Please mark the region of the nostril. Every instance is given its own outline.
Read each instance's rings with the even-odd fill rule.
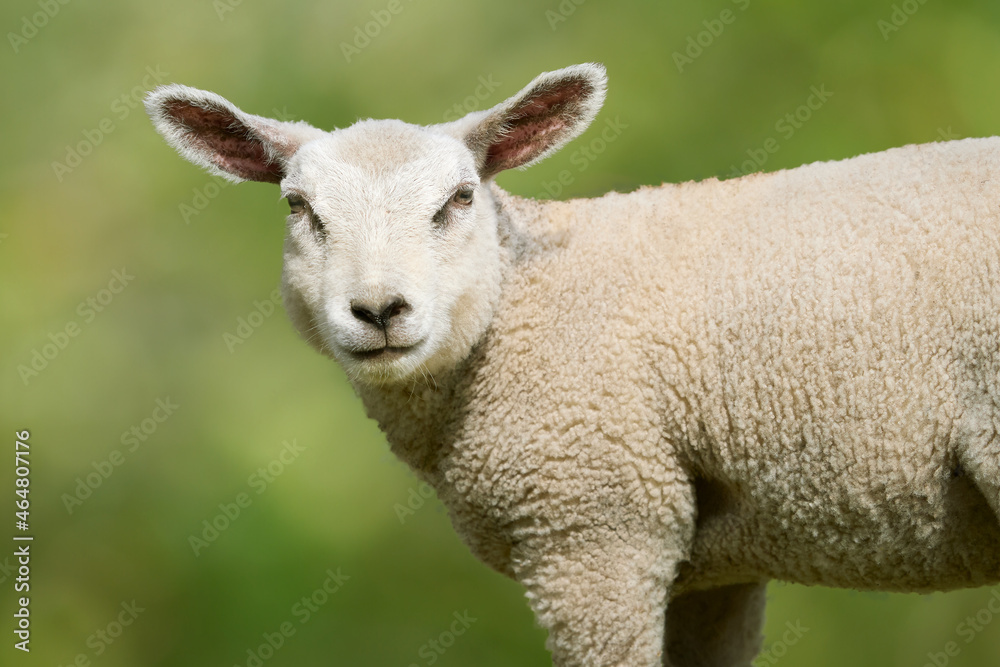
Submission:
[[[385,322],[387,322],[392,318],[402,313],[409,308],[409,307],[405,300],[400,297],[393,297],[387,305],[383,309],[380,314],[380,318]]]
[[[377,307],[359,300],[353,300],[350,305],[351,314],[357,319],[383,329],[387,328],[390,320],[409,309],[409,304],[401,297],[395,295]]]
[[[370,324],[377,325],[378,314],[367,308],[352,301],[351,308],[351,312],[354,317],[359,320]]]

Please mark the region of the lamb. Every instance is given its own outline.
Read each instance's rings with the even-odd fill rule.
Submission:
[[[396,454],[435,489],[465,543],[485,564],[523,584],[557,666],[748,666],[761,647],[765,584],[771,579],[866,590],[925,592],[995,584],[1000,572],[1000,138],[912,146],[779,172],[655,187],[592,199],[537,201],[511,196],[493,182],[496,173],[535,164],[583,132],[604,103],[607,76],[601,65],[584,64],[542,74],[510,99],[452,122],[422,127],[395,120],[366,120],[332,132],[247,114],[217,95],[175,84],[150,92],[145,105],[158,131],[185,158],[229,179],[277,183],[289,205],[282,280],[285,308],[307,342],[341,364]]]

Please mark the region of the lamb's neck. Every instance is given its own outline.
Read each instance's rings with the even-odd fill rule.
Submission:
[[[421,477],[437,487],[440,463],[453,449],[456,438],[461,436],[467,397],[488,354],[491,328],[488,324],[477,340],[469,340],[470,349],[454,369],[429,376],[421,375],[406,383],[378,386],[356,386],[370,417],[376,420],[389,441],[392,451]],[[559,230],[552,227],[552,216],[549,206],[562,206],[563,202],[539,202],[510,195],[493,183],[490,192],[495,209],[500,257],[500,293],[505,282],[512,279],[523,262],[552,243],[553,236],[559,236]],[[489,304],[490,314],[486,321],[491,320],[502,297],[491,295]]]
[[[412,469],[421,478],[436,486],[440,461],[450,448],[449,433],[452,429],[456,383],[460,381],[460,374],[456,371],[445,376],[421,379],[399,385],[358,387],[358,392],[365,406],[368,416],[376,421],[388,440],[392,452]]]

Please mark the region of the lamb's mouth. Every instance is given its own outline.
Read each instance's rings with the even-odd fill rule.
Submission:
[[[379,360],[380,361],[393,361],[401,357],[418,348],[423,342],[408,346],[385,346],[378,348],[363,350],[350,350],[349,352],[352,357],[358,360],[363,361]]]

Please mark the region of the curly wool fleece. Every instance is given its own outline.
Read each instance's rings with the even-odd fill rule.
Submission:
[[[759,648],[764,584],[768,579],[870,590],[924,592],[1000,582],[1000,450],[997,439],[1000,357],[1000,138],[917,146],[737,180],[668,185],[589,200],[537,203],[496,191],[509,260],[501,302],[487,336],[467,364],[433,388],[361,389],[369,412],[385,430],[395,451],[435,486],[465,541],[487,564],[524,582],[543,625],[551,629],[557,664],[610,664],[602,656],[628,656],[620,665],[658,665],[664,609],[675,665],[747,665]]]
[[[1000,582],[1000,138],[915,146],[765,175],[656,187],[589,200],[538,202],[507,195],[491,181],[496,172],[537,162],[584,131],[604,97],[604,68],[584,64],[541,75],[513,98],[450,123],[425,128],[396,121],[365,121],[335,132],[248,115],[213,93],[172,85],[151,92],[146,105],[160,132],[187,158],[229,178],[279,183],[290,204],[282,295],[292,320],[309,343],[341,362],[396,453],[437,490],[463,540],[482,561],[524,584],[557,666],[710,667],[748,666],[760,648],[766,582],[771,579],[881,591],[934,591]]]

